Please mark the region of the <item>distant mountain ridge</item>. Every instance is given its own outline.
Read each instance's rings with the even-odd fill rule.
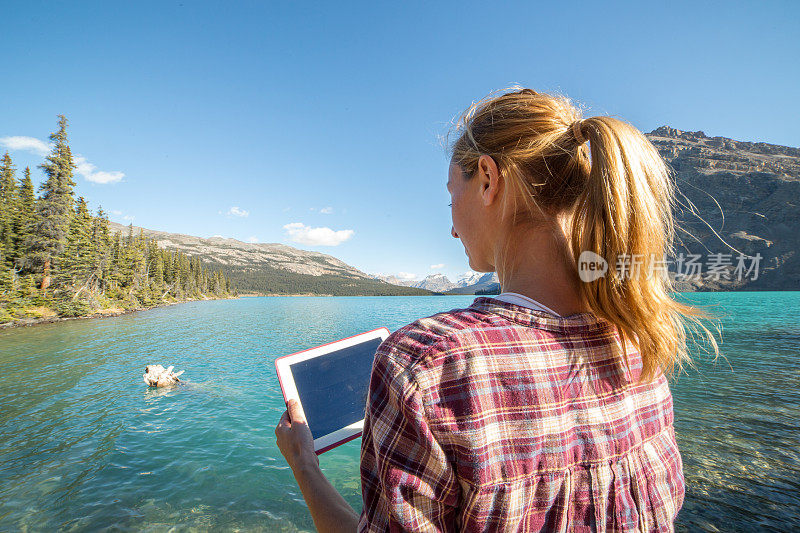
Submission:
[[[183,234],[172,233],[133,226],[134,234],[143,231],[144,235],[156,239],[160,247],[179,250],[203,257],[208,257],[212,262],[233,267],[244,267],[255,262],[268,261],[275,267],[300,274],[315,275],[331,274],[364,279],[372,279],[372,277],[332,256],[318,252],[301,250],[290,246],[276,243],[250,243],[217,236],[205,238]],[[129,227],[110,221],[110,230],[115,233],[119,232],[125,234]]]
[[[409,287],[421,288],[430,291],[443,293],[459,285],[452,283],[444,274],[432,274],[421,280],[410,280],[402,279],[396,276],[386,276],[380,275],[375,277],[387,283]]]
[[[424,295],[432,292],[412,287],[400,287],[380,281],[332,256],[323,253],[303,250],[276,243],[249,243],[217,236],[207,238],[155,230],[132,226],[135,235],[142,231],[146,237],[155,238],[160,248],[176,250],[199,257],[211,267],[223,269],[240,293],[283,294],[377,295]],[[109,225],[112,233],[128,234],[129,227],[111,221]]]
[[[492,290],[499,285],[496,273],[473,273],[462,276],[456,282],[452,282],[446,275],[438,273],[432,274],[421,280],[407,280],[401,279],[395,276],[376,276],[377,278],[389,283],[410,287],[420,288],[435,292],[450,294],[474,294],[478,291],[488,290]]]

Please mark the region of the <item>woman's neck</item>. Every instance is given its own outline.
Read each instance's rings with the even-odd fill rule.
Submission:
[[[503,291],[519,293],[535,300],[564,316],[587,311],[580,298],[579,286],[580,280],[571,270],[567,242],[563,230],[531,229],[523,231],[518,228],[508,233],[510,237],[498,246],[495,256],[495,263],[498,276]],[[503,260],[503,254],[507,259]]]

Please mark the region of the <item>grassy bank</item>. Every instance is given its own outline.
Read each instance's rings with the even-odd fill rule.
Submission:
[[[44,300],[36,303],[37,305],[22,306],[18,305],[9,307],[7,302],[0,301],[0,329],[41,324],[69,320],[111,317],[139,311],[193,301],[206,300],[233,299],[239,296],[202,296],[198,297],[182,299],[174,298],[147,305],[137,304],[130,301],[108,301],[105,305],[97,306],[88,305],[85,301],[73,302],[73,305],[66,305],[62,302]]]

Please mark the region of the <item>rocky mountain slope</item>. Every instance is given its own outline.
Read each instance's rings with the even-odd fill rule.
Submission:
[[[317,252],[302,250],[285,245],[273,243],[250,243],[219,237],[206,238],[147,229],[133,226],[132,230],[136,236],[141,231],[147,236],[155,239],[160,247],[184,252],[198,257],[211,266],[223,269],[240,293],[288,294],[381,295],[410,294],[431,294],[428,290],[400,287],[382,282],[332,256]],[[127,235],[130,227],[111,222],[110,231]]]
[[[700,254],[704,264],[702,281],[677,281],[680,290],[800,290],[800,157],[800,149],[764,143],[737,141],[722,137],[708,137],[702,132],[687,132],[664,126],[646,135],[675,171],[681,202],[675,213],[678,225],[683,229],[678,232],[677,254]],[[752,273],[739,281],[734,271],[741,253],[752,257],[761,254],[757,279]],[[710,254],[722,254],[720,263],[730,279],[708,272]],[[745,259],[745,268],[753,266],[753,259]]]

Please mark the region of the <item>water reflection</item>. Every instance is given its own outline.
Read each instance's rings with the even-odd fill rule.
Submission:
[[[144,391],[143,396],[146,401],[152,399],[172,396],[178,393],[184,386],[180,384],[176,384],[163,387],[149,387]]]

